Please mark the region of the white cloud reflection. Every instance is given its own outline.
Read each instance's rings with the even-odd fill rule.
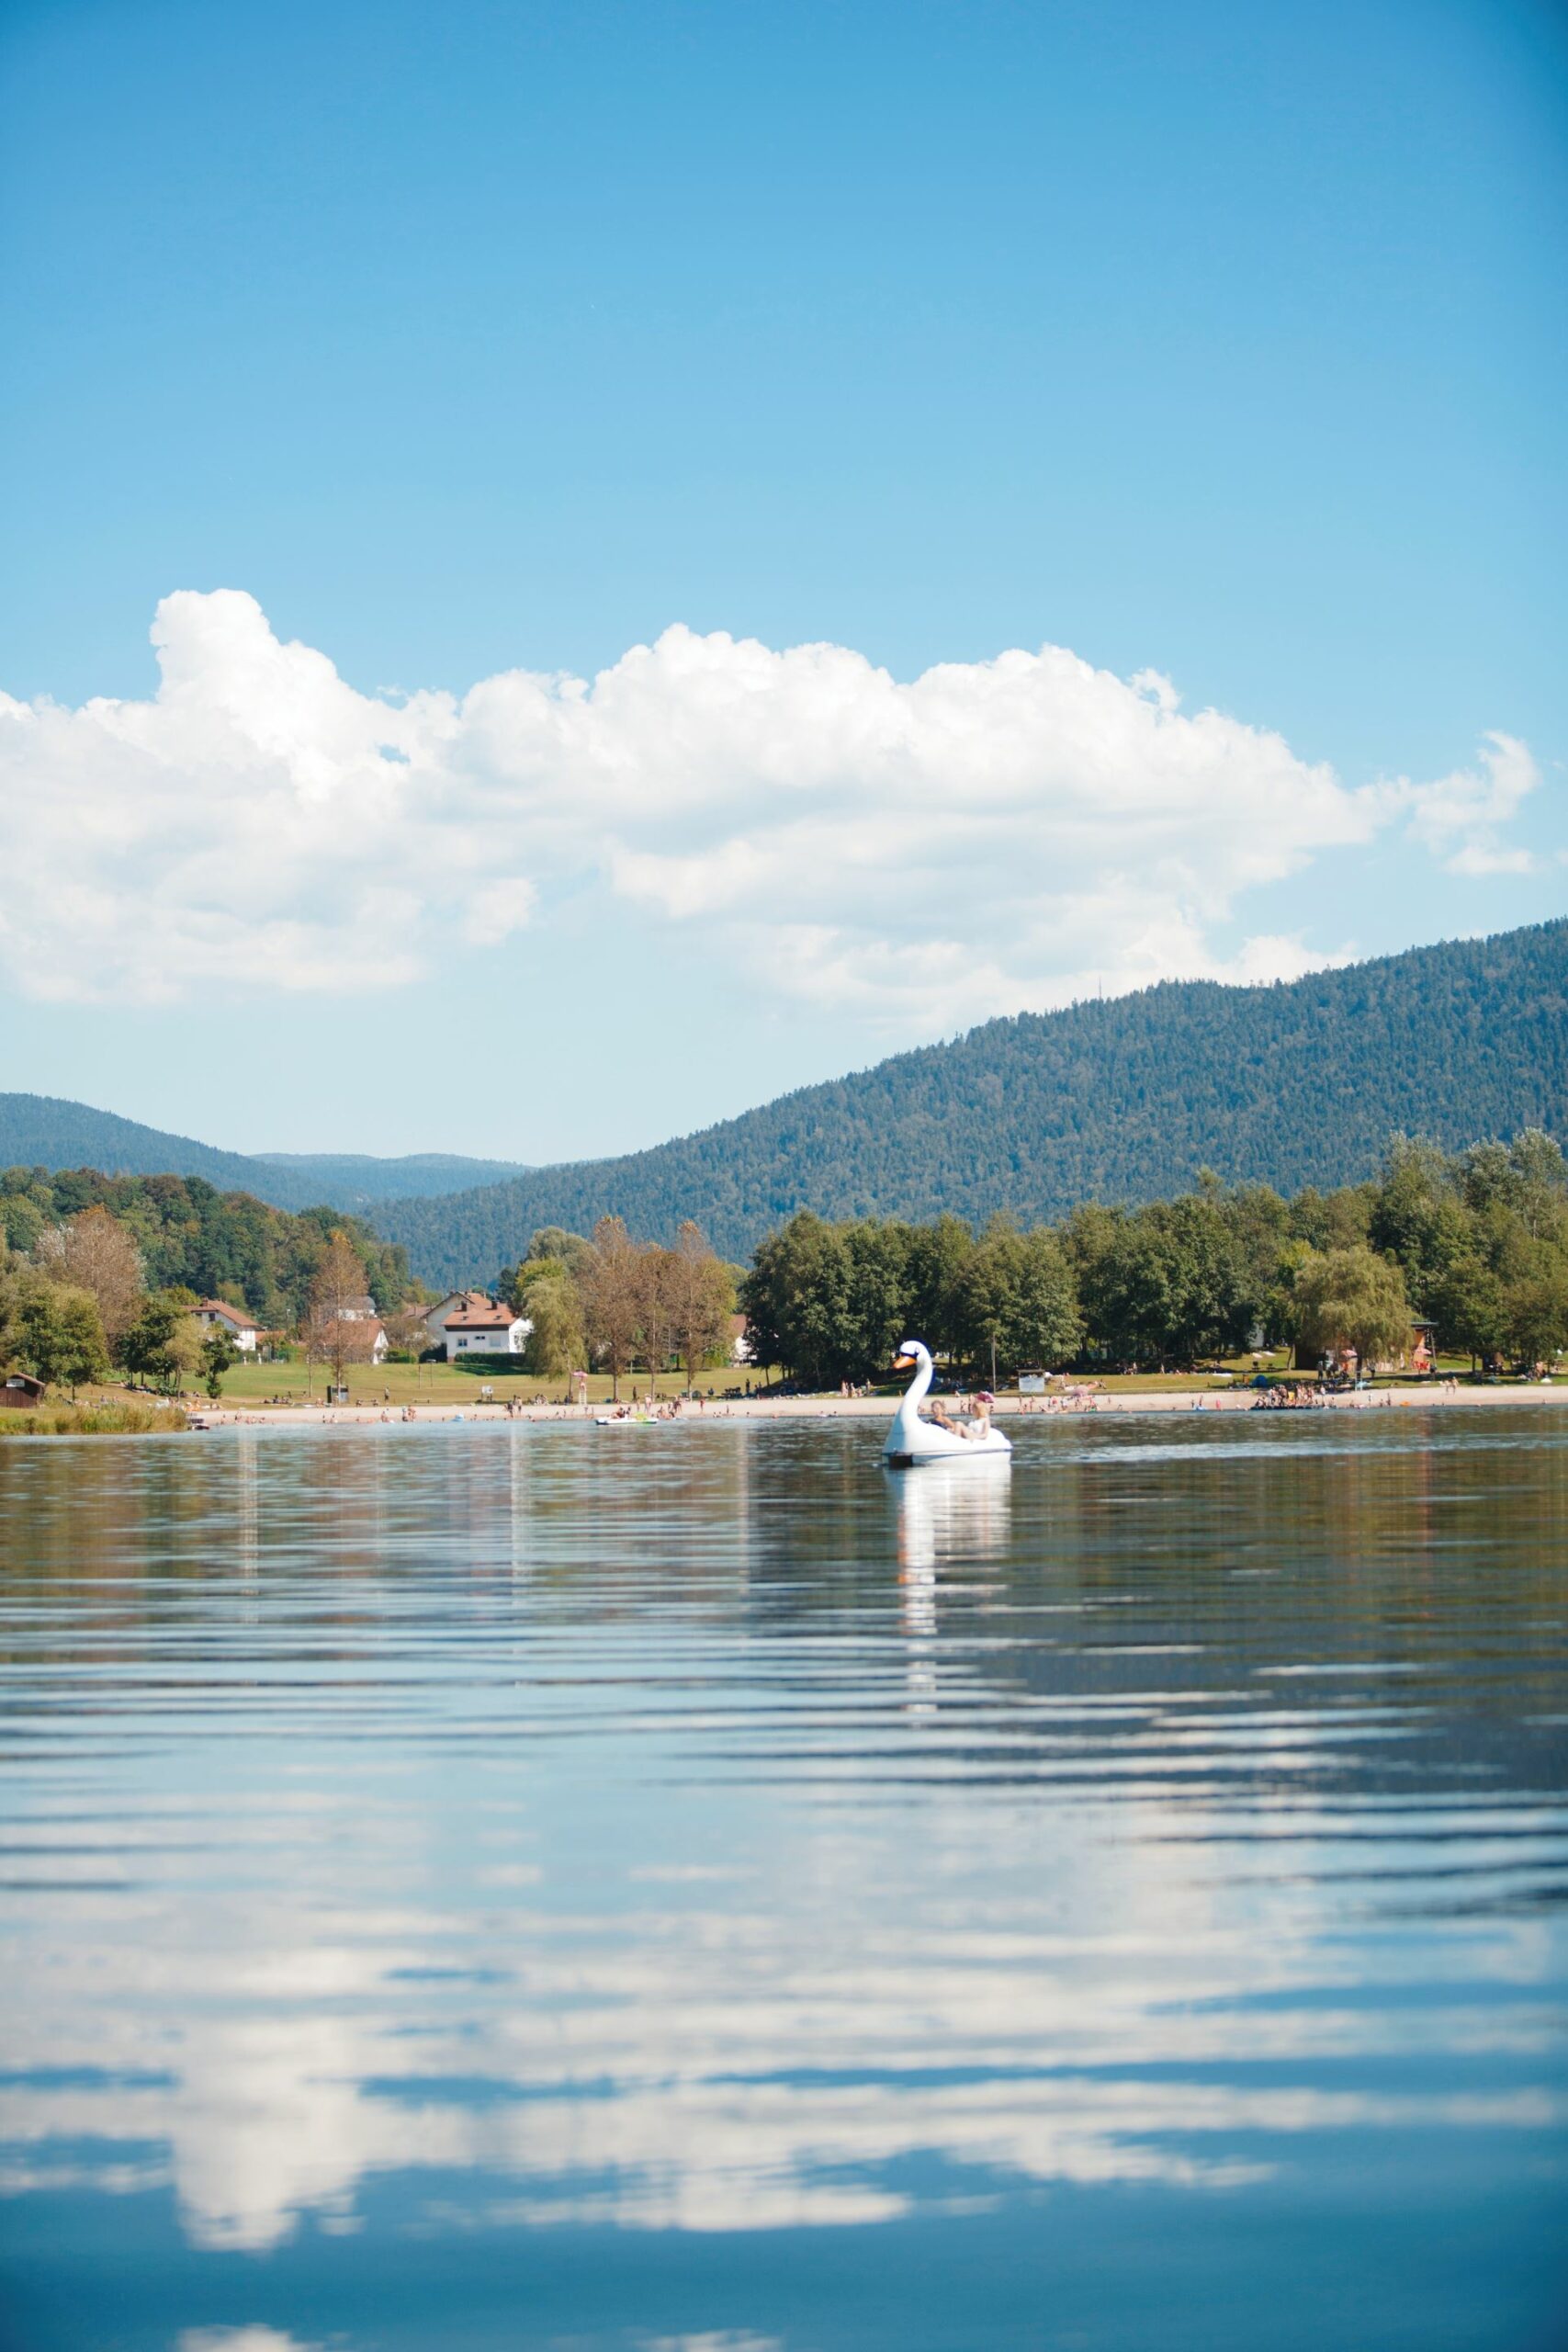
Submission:
[[[970,2204],[1021,2183],[1145,2182],[1214,2192],[1258,2177],[1258,2135],[1430,2128],[1550,2130],[1553,2102],[1533,2089],[1499,2097],[1399,2095],[1247,2083],[1241,2062],[1388,2048],[1388,2020],[1346,2011],[1231,2006],[1310,1972],[1308,1924],[1280,1914],[1265,1948],[1192,1866],[1194,1821],[1122,1798],[1111,1838],[1091,1806],[1057,1815],[1037,1917],[992,1917],[958,1880],[911,1943],[886,1886],[866,1883],[861,1842],[823,1815],[814,1835],[771,1858],[763,1902],[749,1884],[734,1908],[555,1913],[521,1908],[462,1922],[465,1973],[492,1984],[433,1999],[433,1974],[450,1963],[454,1920],[445,1913],[367,1914],[333,1908],[324,1891],[256,1913],[236,1899],[171,1910],[118,1950],[119,1999],[105,2007],[100,1957],[79,1939],[30,1983],[12,2019],[13,2063],[107,2070],[101,2087],[45,2080],[5,2092],[0,2126],[12,2147],[11,2188],[63,2179],[55,2151],[74,2137],[163,2143],[188,2237],[204,2247],[261,2250],[286,2238],[304,2212],[345,2226],[367,2183],[391,2171],[437,2180],[445,2225],[610,2222],[623,2228],[705,2232],[865,2224],[899,2216],[916,2200],[898,2168],[936,2156],[945,2186],[922,2197]],[[956,1796],[933,1798],[925,1820],[956,1871],[976,1865],[973,1812]],[[78,2165],[81,2185],[145,2188],[148,2171]]]

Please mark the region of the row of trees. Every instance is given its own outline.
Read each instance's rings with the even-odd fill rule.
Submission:
[[[620,1217],[602,1217],[590,1238],[548,1227],[500,1278],[499,1292],[531,1323],[526,1365],[546,1377],[597,1363],[613,1378],[679,1359],[692,1378],[725,1349],[737,1302],[745,1310],[754,1358],[818,1386],[875,1374],[906,1333],[922,1336],[939,1354],[986,1373],[1086,1362],[1181,1366],[1260,1344],[1292,1344],[1306,1356],[1349,1345],[1365,1361],[1404,1353],[1416,1317],[1431,1322],[1439,1349],[1485,1362],[1548,1363],[1568,1347],[1568,1165],[1549,1136],[1529,1131],[1452,1156],[1422,1140],[1394,1136],[1374,1180],[1327,1193],[1308,1187],[1289,1199],[1263,1185],[1225,1186],[1208,1175],[1184,1195],[1134,1209],[1084,1204],[1057,1225],[1024,1228],[999,1217],[978,1232],[951,1214],[923,1224],[873,1218],[834,1223],[803,1211],[760,1245],[739,1283],[691,1221],[671,1248],[635,1242]],[[0,1203],[28,1208],[26,1250],[0,1244],[0,1359],[68,1385],[104,1376],[111,1364],[172,1387],[200,1373],[215,1386],[233,1351],[221,1332],[203,1336],[190,1313],[196,1288],[156,1277],[135,1223],[97,1199],[48,1224],[36,1221],[37,1189],[4,1193]],[[397,1341],[418,1343],[419,1292],[352,1219],[323,1231],[293,1218],[312,1236],[297,1266],[295,1329],[337,1376],[369,1351],[373,1302]],[[209,1288],[260,1311],[255,1297],[232,1282]],[[123,1180],[152,1192],[165,1179]]]
[[[1190,1194],[1132,1210],[1086,1204],[1057,1226],[1024,1230],[1000,1218],[978,1234],[953,1216],[922,1226],[876,1218],[833,1224],[802,1212],[760,1247],[739,1290],[758,1360],[784,1365],[813,1385],[868,1376],[907,1331],[925,1338],[937,1352],[983,1371],[1087,1361],[1181,1366],[1262,1343],[1293,1345],[1306,1357],[1348,1345],[1366,1362],[1404,1353],[1416,1318],[1432,1321],[1440,1348],[1483,1361],[1549,1362],[1568,1346],[1568,1168],[1551,1138],[1533,1131],[1452,1157],[1422,1141],[1394,1136],[1376,1180],[1326,1193],[1309,1187],[1288,1200],[1266,1186],[1226,1187],[1206,1176]]]
[[[141,1284],[149,1291],[181,1290],[243,1302],[265,1329],[295,1329],[310,1310],[312,1290],[334,1234],[345,1233],[360,1261],[358,1289],[369,1294],[382,1317],[394,1315],[411,1286],[404,1250],[382,1239],[360,1220],[326,1206],[291,1214],[241,1193],[222,1193],[197,1175],[107,1176],[94,1170],[55,1170],[17,1166],[0,1170],[0,1235],[13,1253],[36,1261],[51,1230],[71,1227],[90,1210],[101,1209],[125,1232],[140,1261]]]
[[[204,1332],[193,1313],[197,1295],[186,1285],[148,1286],[144,1259],[130,1228],[100,1204],[35,1232],[30,1252],[17,1252],[0,1235],[0,1362],[70,1389],[107,1379],[115,1369],[170,1390],[200,1376],[215,1396],[238,1353],[232,1340],[221,1327]],[[340,1229],[328,1236],[311,1276],[299,1329],[309,1351],[331,1363],[340,1381],[345,1363],[367,1356],[373,1324],[356,1309],[368,1295],[367,1261],[347,1230]]]
[[[633,1242],[621,1218],[608,1216],[598,1222],[590,1239],[555,1227],[536,1232],[525,1257],[500,1276],[501,1294],[531,1325],[525,1353],[528,1368],[547,1377],[597,1364],[611,1375],[613,1394],[618,1396],[620,1380],[638,1363],[655,1371],[674,1356],[685,1366],[689,1381],[726,1346],[735,1306],[735,1272],[718,1260],[695,1223],[682,1223],[673,1248]]]

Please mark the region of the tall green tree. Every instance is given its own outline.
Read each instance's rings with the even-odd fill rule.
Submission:
[[[1396,1135],[1390,1142],[1375,1195],[1368,1238],[1372,1248],[1400,1264],[1409,1295],[1423,1311],[1430,1312],[1429,1302],[1448,1268],[1464,1251],[1469,1235],[1456,1165],[1436,1146],[1422,1138]]]
[[[906,1262],[908,1336],[920,1337],[937,1356],[952,1357],[960,1351],[961,1283],[977,1245],[972,1228],[961,1218],[949,1213],[942,1215],[928,1226],[907,1227]]]
[[[1505,1288],[1481,1250],[1472,1245],[1457,1253],[1438,1275],[1428,1282],[1423,1305],[1436,1327],[1438,1350],[1445,1353],[1469,1353],[1472,1358],[1489,1362],[1506,1342]]]
[[[11,1340],[17,1362],[38,1378],[69,1387],[73,1394],[81,1384],[108,1378],[108,1356],[97,1305],[90,1293],[75,1287],[52,1283],[35,1276],[25,1287],[15,1319]]]
[[[1210,1195],[1189,1195],[1132,1213],[1100,1212],[1070,1220],[1068,1236],[1078,1261],[1079,1295],[1089,1333],[1116,1362],[1184,1364],[1244,1347],[1258,1301],[1246,1262],[1221,1204]]]
[[[136,1376],[170,1389],[199,1362],[201,1336],[189,1309],[193,1303],[188,1295],[160,1293],[150,1296],[120,1340],[120,1359],[126,1369]]]
[[[1502,1300],[1501,1336],[1514,1360],[1523,1365],[1551,1364],[1568,1349],[1568,1262],[1558,1251],[1542,1250],[1537,1253],[1535,1267],[1507,1287]]]
[[[1009,1219],[994,1220],[970,1254],[958,1283],[958,1328],[962,1352],[982,1373],[1015,1373],[1021,1365],[1056,1366],[1071,1360],[1081,1343],[1082,1330],[1072,1266],[1060,1238],[1046,1227],[1022,1234]]]
[[[213,1326],[201,1342],[200,1360],[208,1395],[215,1402],[221,1398],[224,1374],[239,1361],[239,1351],[230,1332],[221,1324]]]

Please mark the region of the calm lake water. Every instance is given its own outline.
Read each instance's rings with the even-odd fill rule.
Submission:
[[[1024,1425],[1013,1469],[883,1474],[874,1430],[847,1423],[594,1430],[482,1426],[2,1444],[5,2073],[0,2079],[0,2338],[69,2352],[954,2352],[1544,2347],[1567,2341],[1568,1416],[1553,1409]]]

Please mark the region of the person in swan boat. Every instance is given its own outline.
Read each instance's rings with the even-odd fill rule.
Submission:
[[[995,1400],[991,1392],[978,1391],[971,1401],[967,1421],[955,1419],[940,1399],[931,1399],[929,1416],[945,1430],[964,1438],[983,1440],[989,1432],[991,1408]]]

